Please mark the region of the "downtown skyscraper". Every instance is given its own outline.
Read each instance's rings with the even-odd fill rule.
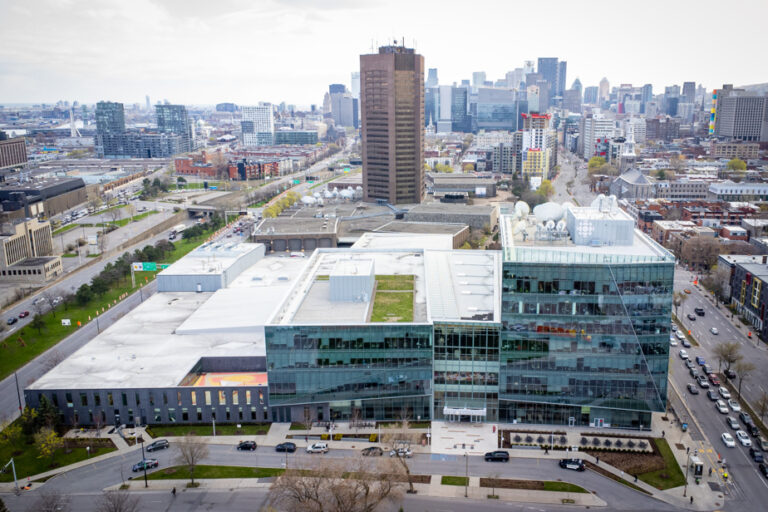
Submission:
[[[420,203],[424,196],[425,190],[423,162],[424,144],[424,58],[409,47],[391,45],[380,47],[378,54],[361,55],[360,61],[363,180],[364,201],[384,200],[391,204],[405,204]]]

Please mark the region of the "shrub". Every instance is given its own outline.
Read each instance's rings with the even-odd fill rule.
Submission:
[[[646,449],[648,445],[647,444],[645,441],[641,441],[638,443],[638,447],[641,449]]]
[[[540,435],[537,439],[537,443],[541,444],[544,443],[544,437]]]
[[[607,447],[611,447],[612,445],[612,444],[611,440],[607,439],[605,439],[603,443],[604,446]]]
[[[321,434],[321,440],[329,440],[330,436],[329,434]]]
[[[588,442],[587,438],[583,437],[582,437],[580,441],[580,443],[583,447],[584,446],[588,444]]]
[[[565,445],[567,442],[567,438],[565,436],[561,436],[559,439],[559,443],[562,445]]]
[[[631,440],[627,442],[627,444],[628,448],[632,449],[633,448],[637,445],[636,444],[634,441]]]
[[[617,448],[621,448],[623,446],[623,442],[620,440],[616,440],[615,443],[614,443]]]
[[[533,441],[533,437],[529,435],[525,438],[526,443],[532,443]]]
[[[375,443],[376,441],[377,443],[378,436],[376,433],[372,433],[369,437],[369,442]]]
[[[343,434],[339,433],[335,434],[334,435],[334,439],[335,441],[339,441],[342,440]]]
[[[514,436],[514,440],[516,443],[520,443],[522,439],[520,435],[516,435]]]
[[[600,446],[600,439],[596,437],[592,439],[592,444],[597,447],[598,446]]]

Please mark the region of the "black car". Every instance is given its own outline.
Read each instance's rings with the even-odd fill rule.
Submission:
[[[688,391],[691,395],[695,395],[699,394],[699,390],[694,384],[688,383],[687,386]]]
[[[559,466],[564,469],[569,469],[577,471],[585,471],[585,466],[581,459],[563,459],[559,461]]]
[[[720,397],[716,390],[709,389],[706,394],[709,399],[713,401],[716,401],[720,399]]]
[[[763,453],[759,450],[755,448],[750,448],[749,451],[750,456],[753,460],[754,461],[760,463],[764,462],[764,460]]]
[[[754,424],[754,423],[751,417],[748,413],[742,411],[741,413],[740,411],[739,417],[742,423],[746,425],[750,425]]]
[[[732,380],[736,378],[737,375],[736,374],[733,370],[729,369],[728,369],[724,371],[724,373],[727,378]]]
[[[761,463],[758,466],[759,471],[767,478],[768,478],[768,467]]]
[[[507,451],[499,450],[501,451],[495,451],[486,453],[484,457],[486,461],[492,461],[509,462],[509,455]]]
[[[698,379],[699,375],[700,375],[697,369],[695,368],[691,368],[689,369],[689,373],[693,379]]]
[[[291,442],[287,442],[279,444],[275,447],[276,452],[286,452],[291,453],[295,452],[296,448],[295,444]]]
[[[157,459],[144,459],[133,465],[132,470],[134,472],[142,471],[148,469],[159,467],[159,463]]]
[[[147,452],[150,452],[162,449],[166,449],[169,448],[169,443],[167,440],[161,439],[162,440],[157,440],[153,442],[146,447]]]
[[[7,320],[7,324],[10,325],[16,324],[15,323],[19,320],[15,317],[9,317]]]
[[[698,316],[705,316],[705,310],[702,308],[695,308],[694,311]]]
[[[745,425],[745,429],[751,436],[756,437],[760,435],[760,431],[754,423],[750,423]]]
[[[690,314],[687,314],[687,318],[691,321],[696,321],[696,316],[692,314],[688,313]]]
[[[362,456],[383,456],[383,451],[380,447],[374,446],[372,447],[368,447],[362,450]]]
[[[257,443],[254,441],[241,441],[237,446],[237,450],[242,450],[255,451],[257,448]]]

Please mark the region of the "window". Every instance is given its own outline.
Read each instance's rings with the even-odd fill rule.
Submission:
[[[154,420],[156,423],[160,423],[162,422],[161,413],[161,409],[157,408],[155,408],[154,411]]]
[[[135,393],[135,402],[137,406],[140,406],[141,402],[140,398],[140,394],[139,393]]]
[[[177,391],[177,405],[181,406],[182,404],[181,392],[179,391]]]
[[[96,393],[95,395],[94,393],[94,403],[96,407],[102,406],[101,405],[101,398],[100,394]]]
[[[108,392],[107,395],[107,402],[109,406],[113,406],[114,405],[113,394],[110,392]]]
[[[205,405],[211,406],[211,392],[207,390],[205,392]]]
[[[196,393],[195,391],[191,391],[191,404],[194,406],[198,405],[197,404]]]
[[[121,393],[122,404],[123,406],[127,406],[128,404],[127,394],[125,393]]]
[[[175,423],[176,421],[176,415],[175,408],[169,408],[168,411],[168,418],[171,423]]]
[[[87,400],[87,394],[85,393],[80,393],[80,400],[81,406],[86,406],[88,405]]]
[[[239,393],[237,390],[233,390],[232,393],[232,404],[235,405],[239,405]]]
[[[202,409],[198,407],[196,411],[197,417],[197,421],[200,422],[202,421]]]
[[[226,405],[226,395],[225,391],[221,390],[219,390],[218,397],[218,404],[221,405]]]
[[[182,421],[189,421],[189,416],[188,409],[186,408],[182,408]]]
[[[755,278],[754,277],[752,289],[751,305],[756,308],[758,307],[760,299],[760,295],[762,283],[759,279]]]
[[[73,403],[72,394],[71,392],[67,392],[66,394],[65,392],[65,397],[67,405],[69,408],[73,407]]]
[[[246,404],[249,405],[251,404],[251,392],[250,390],[246,390]]]

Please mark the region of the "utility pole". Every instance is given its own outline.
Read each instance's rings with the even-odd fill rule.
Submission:
[[[20,414],[23,410],[23,406],[22,405],[20,389],[18,381],[18,377],[17,372],[14,372],[15,384],[16,384],[17,394],[19,406],[19,410]]]
[[[468,496],[468,456],[466,451],[464,455],[465,459],[465,498],[469,497]]]

